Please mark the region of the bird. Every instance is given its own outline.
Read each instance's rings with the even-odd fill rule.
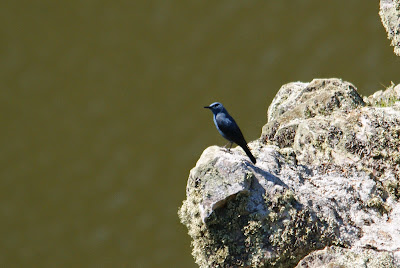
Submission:
[[[203,107],[211,110],[213,114],[213,120],[216,127],[220,134],[226,139],[230,142],[230,146],[228,150],[230,149],[234,142],[242,148],[253,163],[256,164],[256,160],[254,156],[253,156],[241,131],[234,119],[232,118],[222,104],[218,102],[215,102],[210,105]]]

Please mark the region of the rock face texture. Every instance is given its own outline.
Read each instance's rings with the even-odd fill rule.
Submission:
[[[400,56],[400,0],[380,0],[380,10],[379,15],[380,13],[381,20],[388,34],[388,39],[391,40],[391,44],[394,48],[394,51],[396,55]]]
[[[385,251],[378,251],[370,249],[346,249],[338,247],[328,247],[323,250],[316,251],[312,253],[299,262],[296,268],[301,268],[316,267],[321,268],[364,267],[368,267],[372,268],[377,267],[394,268],[398,267],[394,262],[392,253]]]
[[[187,198],[178,212],[181,222],[186,225],[192,238],[193,255],[196,263],[201,267],[400,267],[400,116],[400,85],[390,87],[369,97],[362,98],[352,84],[338,79],[316,79],[308,83],[292,83],[282,86],[268,109],[268,122],[263,128],[261,138],[248,144],[257,159],[257,164],[253,166],[239,146],[229,152],[215,145],[206,149],[190,173],[187,184]]]

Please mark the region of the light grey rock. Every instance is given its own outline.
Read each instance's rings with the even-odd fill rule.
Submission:
[[[382,23],[386,30],[388,35],[388,39],[391,40],[391,44],[394,48],[394,53],[400,57],[400,0],[380,0],[380,12],[379,12],[381,19]]]
[[[261,138],[248,144],[257,159],[257,164],[253,166],[239,146],[229,151],[213,145],[206,149],[190,173],[187,185],[187,197],[179,211],[180,221],[186,225],[192,238],[193,256],[200,267],[296,267],[315,267],[317,258],[327,267],[351,267],[343,266],[347,259],[362,265],[357,267],[381,267],[385,264],[398,265],[400,258],[400,168],[400,110],[396,108],[399,101],[399,87],[392,86],[385,91],[363,99],[352,84],[338,79],[316,79],[308,83],[292,83],[282,86],[268,110],[268,122],[263,128]],[[364,261],[374,254],[379,257],[370,262]]]
[[[313,252],[300,261],[296,268],[370,268],[394,268],[399,267],[395,260],[393,253],[384,251],[379,251],[368,249],[358,249],[352,250],[333,246],[334,247],[328,247],[322,250],[316,251]]]

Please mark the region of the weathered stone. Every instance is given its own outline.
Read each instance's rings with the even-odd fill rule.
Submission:
[[[333,246],[317,251],[313,252],[300,261],[296,268],[369,268],[394,268],[399,267],[392,253],[384,251],[378,252],[376,250],[368,249],[360,249],[360,248],[353,250]]]
[[[380,0],[380,12],[379,12],[381,19],[382,23],[386,30],[388,35],[388,39],[391,40],[391,44],[394,48],[394,53],[400,56],[400,0]]]
[[[336,79],[316,79],[309,83],[292,83],[282,86],[268,110],[268,123],[264,126],[261,138],[249,144],[258,164],[253,166],[239,146],[229,152],[216,146],[206,149],[190,173],[187,186],[187,197],[179,211],[180,221],[186,225],[192,238],[193,256],[200,267],[296,267],[318,267],[306,264],[321,257],[321,263],[327,267],[343,267],[347,257],[357,263],[367,263],[366,267],[380,267],[387,262],[392,266],[400,261],[400,153],[400,130],[399,87],[392,86],[385,91],[363,99],[352,84]],[[377,258],[368,262],[364,259],[376,253]],[[375,262],[377,266],[367,266]]]

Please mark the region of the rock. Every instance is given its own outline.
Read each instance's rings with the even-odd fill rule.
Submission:
[[[277,94],[268,110],[268,123],[263,127],[262,136],[262,140],[271,142],[281,148],[292,147],[295,151],[297,160],[301,160],[306,163],[318,165],[322,163],[329,162],[340,164],[349,160],[350,156],[344,148],[344,146],[350,146],[349,144],[354,138],[355,133],[351,131],[354,127],[354,124],[358,117],[359,108],[365,106],[363,99],[359,96],[354,86],[347,82],[343,82],[338,79],[316,79],[309,83],[292,83],[282,86]],[[359,148],[354,148],[354,150],[362,150]],[[287,96],[286,99],[281,96]]]
[[[393,253],[384,251],[380,252],[370,249],[363,249],[351,250],[333,246],[317,251],[313,252],[300,261],[296,268],[331,268],[335,267],[346,268],[394,268],[398,267],[394,259]]]
[[[400,0],[380,0],[380,10],[379,15],[380,13],[381,20],[388,34],[388,39],[391,40],[391,44],[394,48],[394,53],[400,57]]]
[[[206,149],[189,175],[187,186],[187,197],[178,213],[182,223],[186,225],[192,238],[193,255],[199,267],[296,267],[364,267],[394,267],[400,263],[400,168],[400,130],[399,87],[393,85],[383,92],[377,93],[367,98],[361,98],[353,84],[337,79],[316,79],[308,83],[292,83],[282,86],[268,110],[268,122],[263,128],[261,138],[248,144],[257,159],[257,166],[250,163],[240,146],[229,151],[215,146]]]

